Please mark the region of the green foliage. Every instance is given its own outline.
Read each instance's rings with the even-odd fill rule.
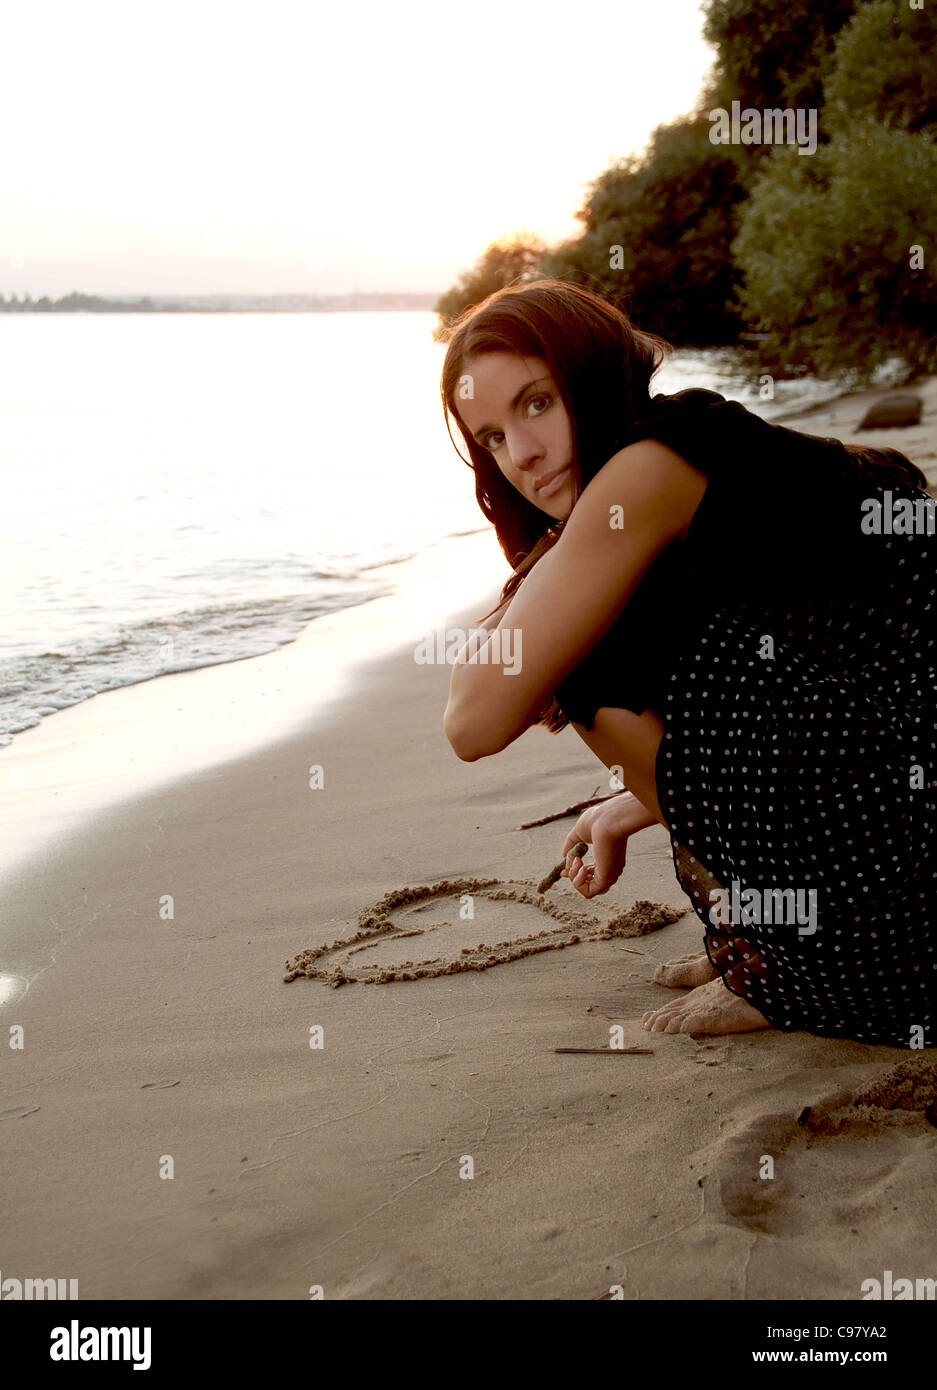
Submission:
[[[757,0],[709,0],[704,6],[704,38],[718,50],[710,106],[729,107],[732,99],[756,108],[796,107],[819,108],[823,98],[824,77],[829,68],[835,37],[861,5],[861,0]]]
[[[929,134],[937,129],[937,65],[927,60],[937,46],[937,9],[912,10],[898,0],[873,0],[861,7],[839,37],[825,81],[827,100],[822,119],[830,140],[811,158],[801,158],[791,149],[776,147],[762,163],[732,249],[746,280],[740,299],[744,312],[772,334],[778,360],[799,360],[814,371],[866,380],[893,355],[901,355],[911,373],[937,369],[937,145]]]
[[[861,8],[837,44],[835,67],[826,85],[827,103],[824,113],[825,120],[846,131],[854,118],[868,117],[884,125],[911,131],[937,134],[937,5],[931,3],[921,10],[911,10],[906,0],[874,0]]]
[[[436,340],[442,339],[449,325],[463,311],[480,303],[490,294],[515,280],[526,280],[534,277],[541,257],[545,249],[544,243],[537,238],[524,232],[518,232],[513,237],[503,238],[491,243],[485,250],[475,267],[461,276],[457,284],[440,298],[434,309],[440,318],[433,335]]]
[[[812,158],[802,158],[789,146],[773,149],[748,203],[733,250],[747,277],[741,305],[760,327],[772,333],[778,363],[800,362],[815,372],[865,381],[894,354],[902,355],[911,373],[937,370],[937,145],[918,135],[886,127],[867,119],[855,120]],[[914,246],[922,248],[924,268],[911,268]]]
[[[696,117],[656,129],[646,156],[619,161],[595,180],[577,217],[584,223],[584,236],[543,256],[542,272],[589,286],[626,309],[640,326],[682,345],[734,342],[740,325],[734,295],[738,281],[729,250],[737,228],[737,205],[745,195],[738,176],[738,156],[731,147],[715,147],[709,139],[710,122]]]

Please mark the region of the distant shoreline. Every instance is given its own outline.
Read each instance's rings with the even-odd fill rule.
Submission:
[[[45,295],[35,301],[28,295],[21,301],[12,296],[8,302],[0,293],[0,313],[96,312],[101,313],[156,313],[217,312],[258,313],[281,312],[292,313],[401,311],[412,310],[433,311],[440,296],[435,293],[374,292],[339,295],[302,294],[256,295],[223,294],[207,295],[158,295],[105,297],[73,292],[54,300]]]

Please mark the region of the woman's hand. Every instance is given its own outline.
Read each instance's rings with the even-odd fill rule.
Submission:
[[[625,865],[627,843],[629,835],[660,822],[631,792],[625,792],[584,811],[566,838],[561,853],[569,858],[563,874],[584,897],[590,898],[608,891],[620,877]],[[594,852],[594,864],[585,866],[579,856],[571,856],[572,849],[579,840],[591,844]]]

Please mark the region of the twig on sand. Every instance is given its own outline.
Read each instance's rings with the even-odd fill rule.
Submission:
[[[562,1054],[591,1055],[653,1055],[653,1049],[639,1047],[621,1048],[587,1048],[561,1047],[553,1049],[555,1053]]]
[[[612,793],[602,796],[596,796],[570,806],[560,811],[532,821],[520,824],[517,828],[521,830],[540,826],[573,815],[577,815],[586,809],[610,799],[619,793]]]

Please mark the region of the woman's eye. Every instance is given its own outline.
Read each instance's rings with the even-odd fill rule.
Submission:
[[[544,411],[552,402],[552,396],[547,393],[540,393],[527,400],[525,407],[526,411],[536,417]],[[501,432],[492,432],[485,441],[484,446],[492,454],[502,447],[505,438]],[[539,407],[531,412],[533,406]]]

